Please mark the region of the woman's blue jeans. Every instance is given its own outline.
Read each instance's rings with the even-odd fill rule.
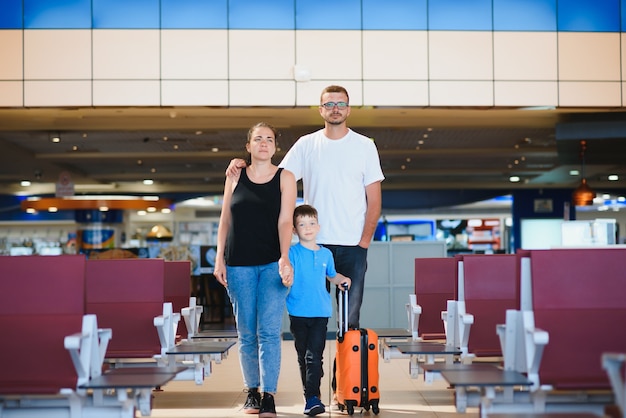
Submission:
[[[261,392],[276,393],[281,361],[281,328],[288,290],[283,284],[278,273],[278,262],[257,266],[227,266],[228,294],[232,304],[237,326],[239,342],[239,353],[240,363],[246,388],[259,388]]]

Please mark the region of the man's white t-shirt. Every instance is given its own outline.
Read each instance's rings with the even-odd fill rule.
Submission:
[[[294,173],[296,180],[303,179],[304,201],[317,209],[320,226],[317,243],[339,245],[357,245],[360,240],[365,219],[366,205],[365,186],[384,179],[377,149],[372,139],[351,130],[343,138],[334,140],[328,139],[322,129],[298,139],[285,156],[279,166]]]

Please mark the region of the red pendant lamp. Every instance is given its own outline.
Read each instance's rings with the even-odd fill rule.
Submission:
[[[581,182],[577,188],[574,191],[572,195],[572,199],[575,206],[589,206],[593,204],[593,200],[595,196],[595,192],[588,186],[587,181],[585,177],[585,161],[586,141],[582,139],[581,144],[581,150],[580,154],[581,158]]]

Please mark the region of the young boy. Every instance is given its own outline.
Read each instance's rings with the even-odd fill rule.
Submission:
[[[314,416],[325,412],[325,406],[320,399],[320,388],[322,373],[322,359],[326,339],[328,318],[332,316],[332,304],[330,295],[326,287],[326,279],[338,286],[349,288],[352,280],[336,272],[332,253],[327,248],[317,245],[316,238],[320,229],[317,210],[309,205],[296,206],[293,217],[294,230],[300,241],[289,249],[289,258],[294,270],[293,284],[287,297],[287,307],[290,318],[290,328],[294,340],[306,402],[304,414]]]

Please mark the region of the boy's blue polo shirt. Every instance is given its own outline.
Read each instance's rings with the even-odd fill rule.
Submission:
[[[289,255],[290,261],[294,269],[294,279],[287,298],[287,308],[290,315],[304,317],[332,317],[332,304],[330,294],[326,288],[327,276],[333,278],[337,275],[332,252],[325,247],[321,247],[315,251],[308,249],[297,243],[290,248]]]

